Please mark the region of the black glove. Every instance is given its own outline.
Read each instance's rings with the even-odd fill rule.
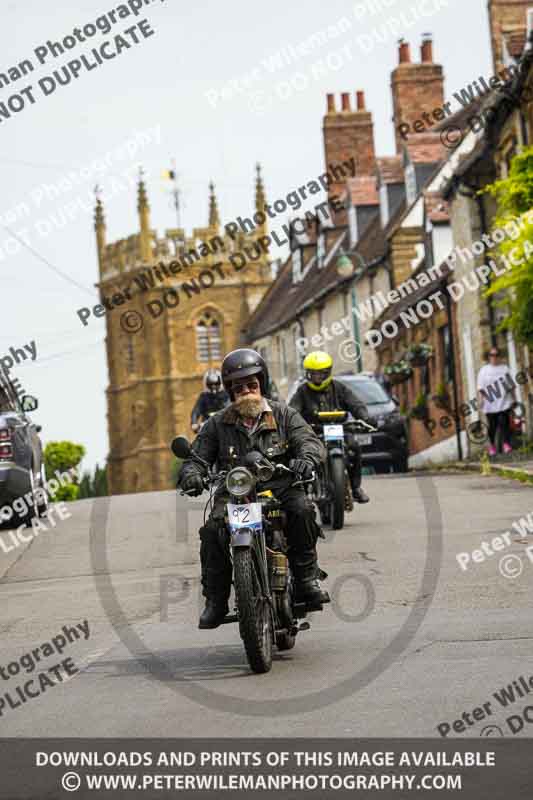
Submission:
[[[305,480],[309,479],[312,477],[314,469],[314,465],[305,459],[295,459],[290,461],[289,466],[299,477]]]
[[[203,481],[199,474],[194,474],[184,479],[185,480],[181,483],[181,487],[184,492],[191,496],[198,496],[203,492],[204,488]]]

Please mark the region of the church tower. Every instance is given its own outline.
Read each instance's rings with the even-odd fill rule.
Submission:
[[[272,282],[269,254],[258,240],[267,234],[265,222],[249,233],[232,232],[231,237],[221,226],[214,184],[209,185],[207,226],[194,229],[189,238],[182,228],[167,229],[161,238],[151,227],[147,187],[141,170],[137,189],[138,233],[108,244],[103,204],[97,191],[95,211],[95,228],[99,269],[98,290],[113,305],[106,313],[106,345],[109,379],[107,398],[110,451],[108,462],[109,491],[113,494],[172,489],[170,441],[179,433],[191,436],[190,415],[194,403],[203,386],[203,375],[209,367],[219,368],[224,355],[241,344],[241,331]],[[264,207],[265,196],[259,167],[256,182],[256,209]]]

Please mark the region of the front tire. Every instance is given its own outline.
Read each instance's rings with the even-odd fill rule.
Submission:
[[[248,661],[253,672],[264,673],[270,671],[272,664],[273,634],[270,607],[268,602],[264,597],[252,549],[245,548],[236,548],[233,552],[234,576],[234,583],[237,602],[240,634],[243,641]]]
[[[330,470],[330,477],[331,483],[330,488],[332,496],[331,507],[332,528],[335,530],[343,528],[344,522],[345,484],[345,471],[344,462],[341,457],[331,459]]]

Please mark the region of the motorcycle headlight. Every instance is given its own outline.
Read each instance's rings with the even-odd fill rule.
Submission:
[[[239,497],[244,496],[250,493],[254,485],[254,480],[253,476],[249,470],[243,467],[236,467],[229,472],[226,478],[226,487],[229,493]]]

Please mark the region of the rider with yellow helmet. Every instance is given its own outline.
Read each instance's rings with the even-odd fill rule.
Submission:
[[[330,354],[323,351],[315,351],[308,354],[303,361],[306,380],[298,389],[289,404],[298,411],[308,423],[316,422],[316,413],[320,411],[328,411],[339,410],[350,412],[355,419],[369,420],[366,404],[360,402],[352,391],[343,383],[332,377],[333,360]],[[348,468],[354,500],[359,503],[365,503],[370,500],[361,487],[361,477],[362,469],[360,445],[352,434],[350,444],[352,455]]]

